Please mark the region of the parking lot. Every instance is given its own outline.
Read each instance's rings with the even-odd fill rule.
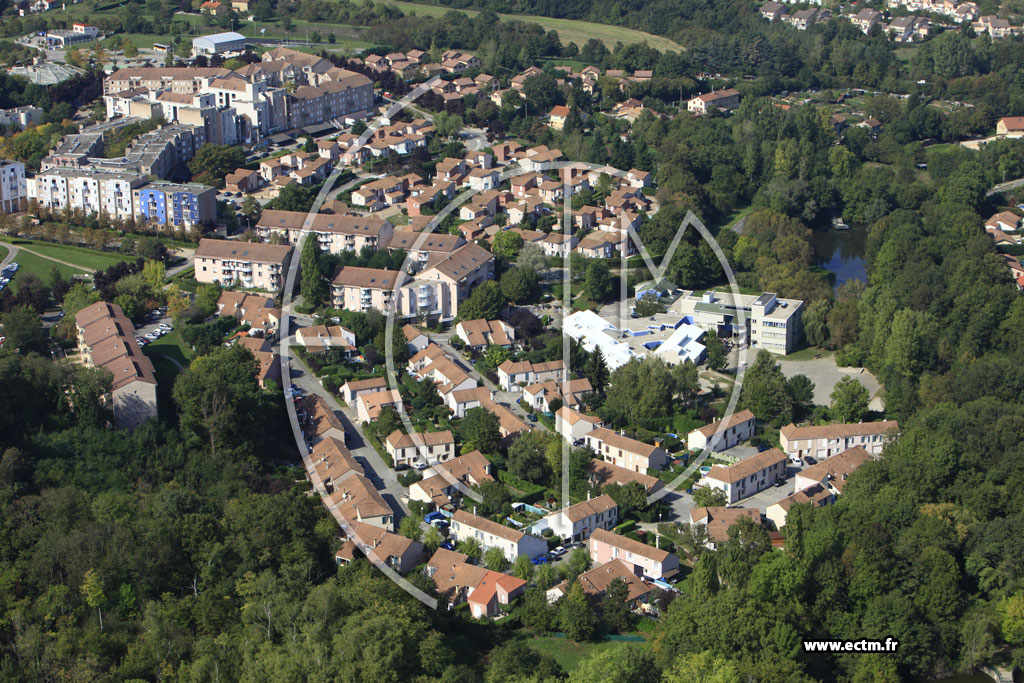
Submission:
[[[9,263],[0,270],[0,292],[7,287],[10,281],[14,276],[20,266],[16,261]]]
[[[170,318],[166,316],[166,308],[160,308],[155,310],[147,315],[142,322],[136,324],[135,336],[141,347],[144,346],[164,335],[170,332],[173,328]]]

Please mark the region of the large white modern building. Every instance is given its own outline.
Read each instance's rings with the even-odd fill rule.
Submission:
[[[706,348],[699,340],[705,335],[705,330],[692,324],[687,318],[670,314],[660,314],[650,318],[630,319],[620,327],[589,310],[583,310],[572,314],[563,321],[563,332],[571,337],[580,340],[588,351],[600,348],[610,371],[614,370],[632,359],[655,355],[671,364],[687,362],[699,363],[704,359]]]

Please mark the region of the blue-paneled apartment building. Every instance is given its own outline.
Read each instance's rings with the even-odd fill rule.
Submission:
[[[133,190],[133,198],[138,219],[154,222],[158,224],[172,226],[189,226],[216,218],[216,190],[208,186],[196,184],[179,184],[156,182],[152,182]]]

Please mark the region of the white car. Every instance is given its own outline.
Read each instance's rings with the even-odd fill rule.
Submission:
[[[803,465],[803,461],[798,457],[791,457],[790,460],[790,464],[791,464],[796,467],[802,467]]]

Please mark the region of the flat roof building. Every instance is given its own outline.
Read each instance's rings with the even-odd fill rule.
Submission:
[[[752,349],[763,349],[783,356],[795,350],[802,337],[802,324],[803,300],[779,299],[774,293],[765,293],[755,296],[708,290],[698,297],[691,291],[684,291],[672,306],[672,310],[690,319],[693,324],[720,337],[726,336],[748,341]],[[740,326],[740,311],[744,314],[745,324]]]
[[[225,32],[193,38],[192,56],[205,55],[213,55],[244,51],[246,46],[246,37],[236,32]]]

